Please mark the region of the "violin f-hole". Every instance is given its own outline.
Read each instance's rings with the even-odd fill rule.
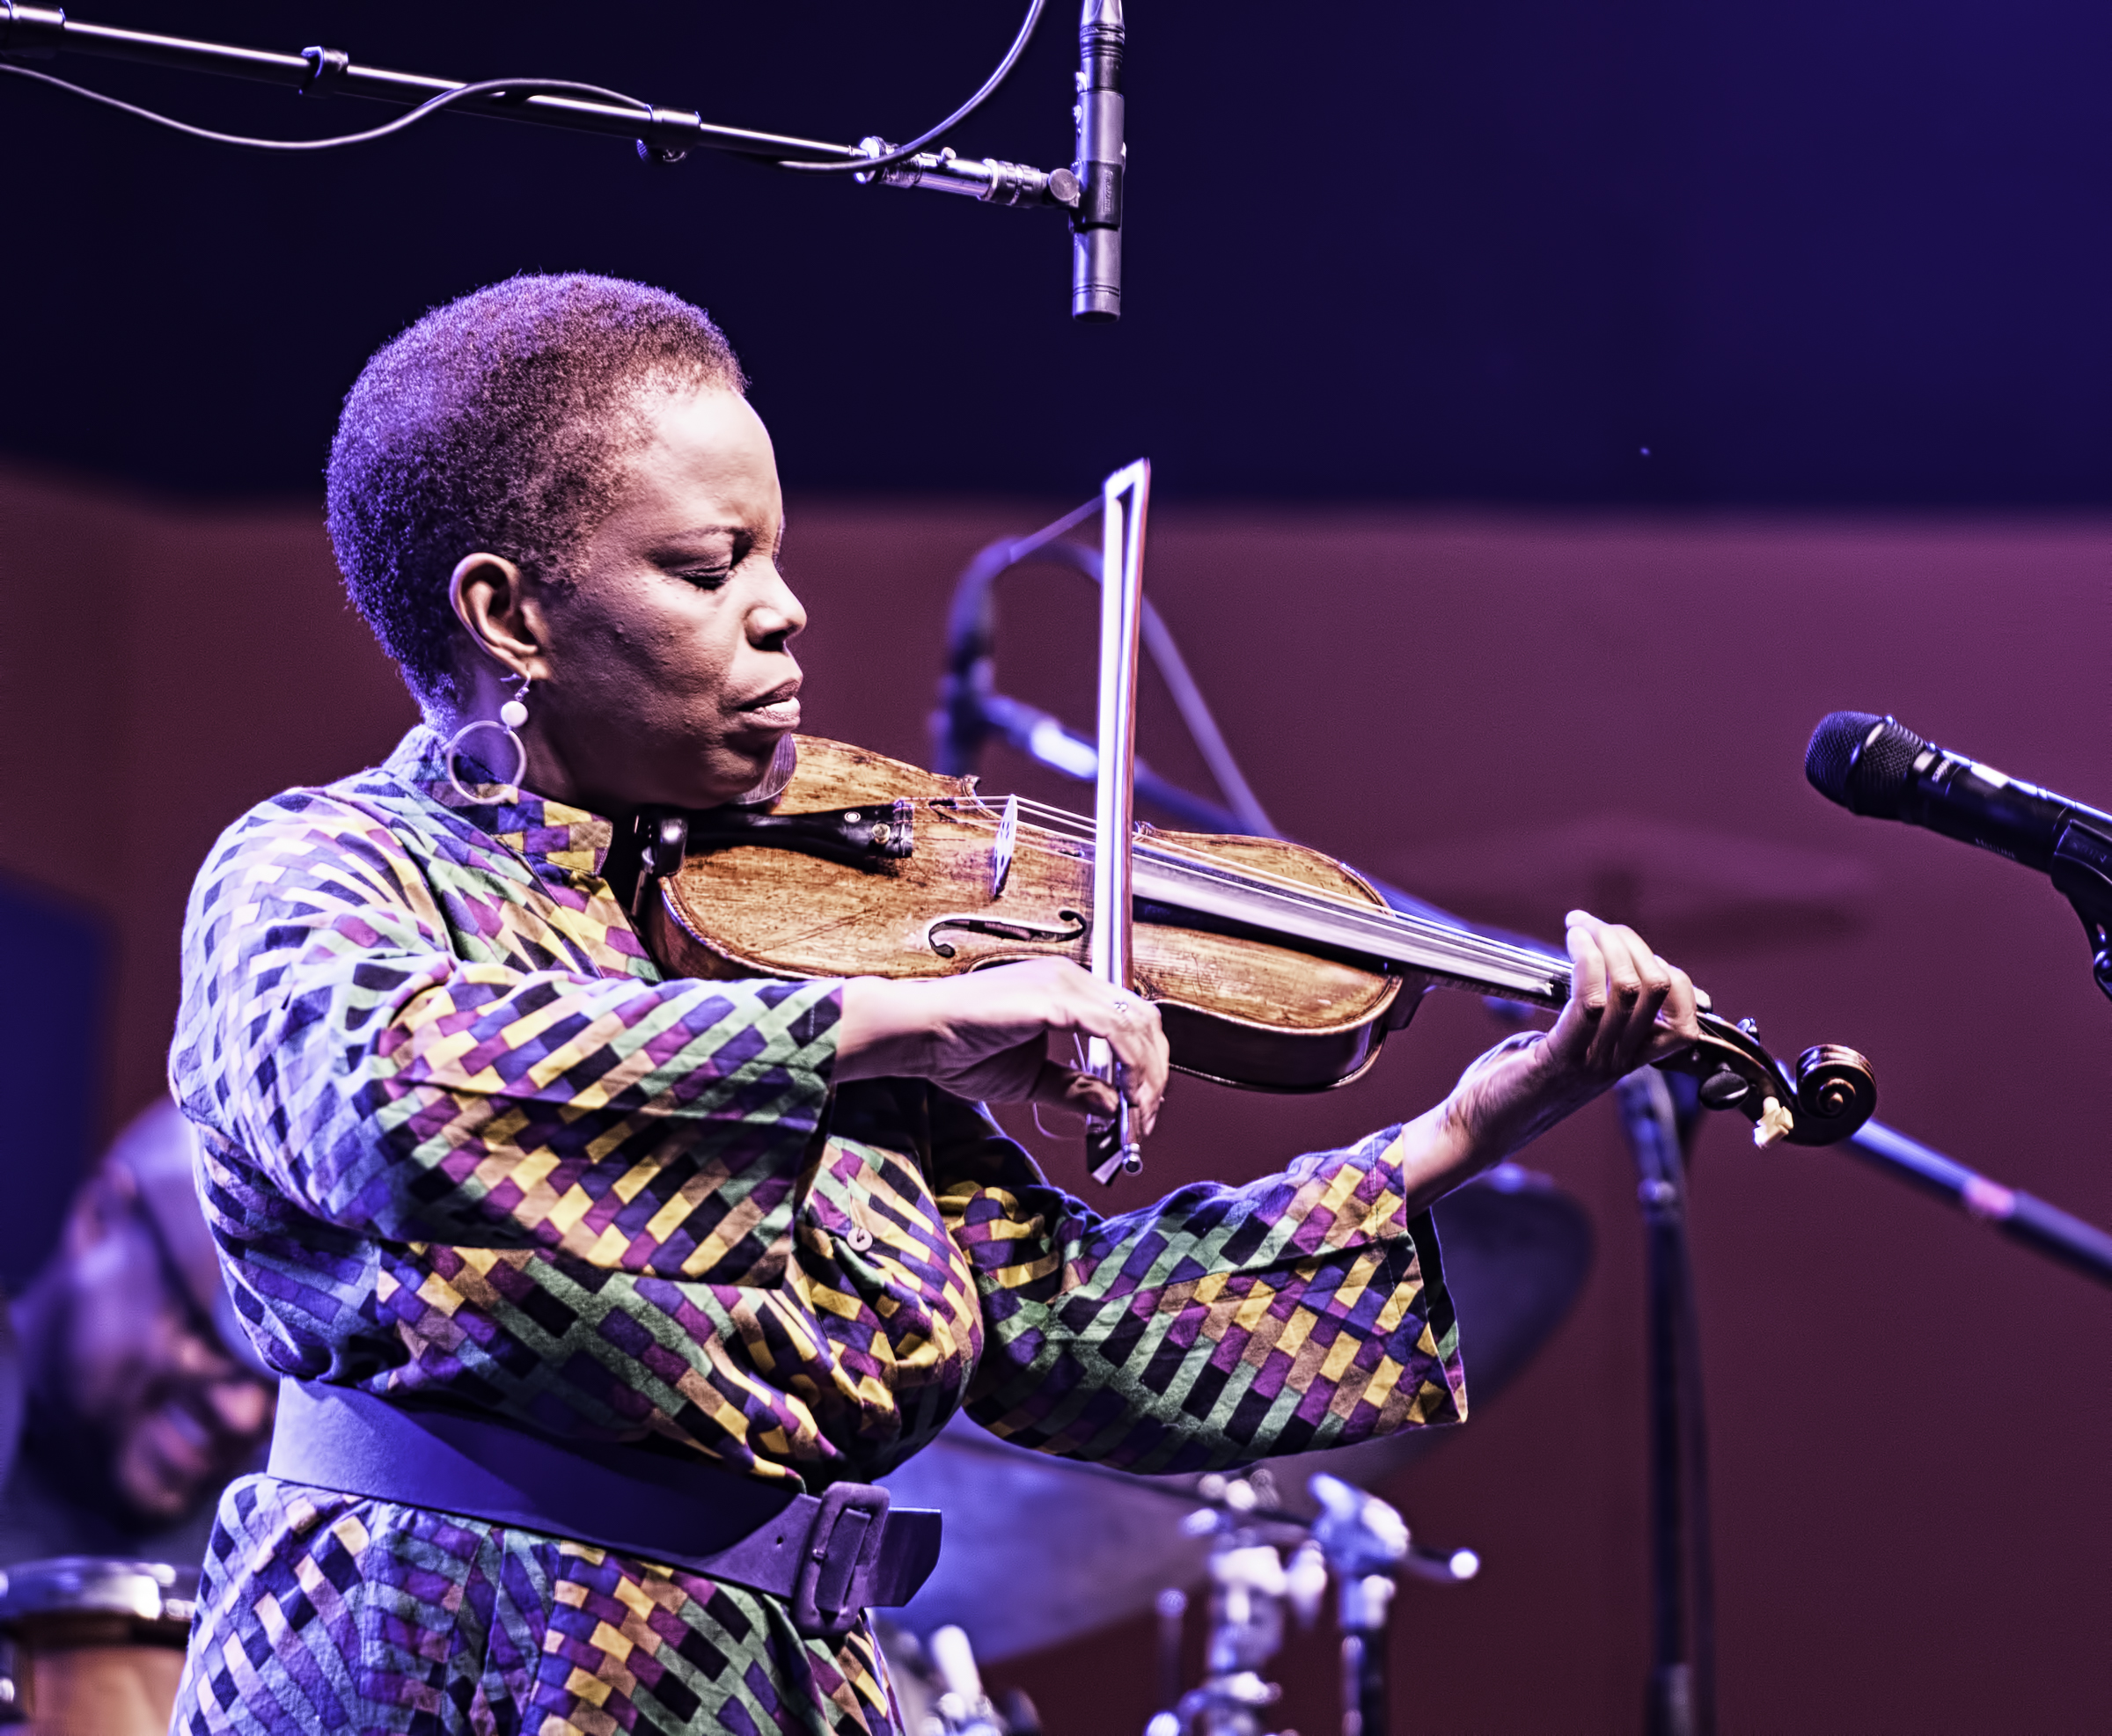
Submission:
[[[932,951],[941,958],[952,959],[958,949],[937,938],[942,930],[952,930],[1040,949],[1070,952],[1087,938],[1090,929],[1087,919],[1078,912],[1064,908],[1056,913],[1067,927],[1058,928],[964,914],[944,916],[934,919],[927,926],[926,939]]]

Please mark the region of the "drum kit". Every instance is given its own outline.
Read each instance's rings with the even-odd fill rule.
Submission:
[[[163,1736],[174,1703],[196,1592],[197,1569],[80,1556],[14,1565],[0,1577],[0,1724],[24,1725],[36,1736]]]
[[[0,1571],[0,1728],[24,1728],[29,1736],[163,1736],[170,1725],[199,1579],[197,1568],[97,1557],[68,1557],[13,1564]],[[13,1467],[25,1419],[25,1385],[21,1357],[8,1310],[0,1307],[0,1484]]]
[[[1310,1627],[1331,1584],[1342,1648],[1345,1736],[1384,1736],[1387,1615],[1400,1579],[1458,1585],[1480,1569],[1470,1549],[1426,1549],[1374,1489],[1446,1439],[1448,1431],[1415,1431],[1353,1447],[1274,1459],[1239,1474],[1154,1477],[1131,1475],[1012,1447],[958,1417],[931,1447],[885,1479],[898,1502],[945,1513],[945,1546],[937,1569],[913,1602],[888,1615],[882,1630],[911,1736],[1023,1736],[1041,1727],[1023,1695],[995,1703],[984,1692],[976,1662],[1000,1662],[1150,1612],[1158,1615],[1158,1710],[1146,1736],[1263,1736],[1277,1691],[1262,1672],[1285,1642],[1287,1618]],[[1435,1209],[1444,1268],[1474,1372],[1474,1400],[1483,1404],[1522,1370],[1565,1318],[1589,1270],[1594,1243],[1583,1207],[1544,1176],[1507,1162],[1446,1198]],[[1180,1678],[1182,1630],[1197,1588],[1206,1587],[1204,1676],[1192,1685]]]

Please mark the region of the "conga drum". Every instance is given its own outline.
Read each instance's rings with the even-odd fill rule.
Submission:
[[[173,1709],[197,1588],[197,1569],[120,1559],[74,1557],[21,1564],[0,1572],[0,1724],[25,1727],[33,1736],[165,1736]]]

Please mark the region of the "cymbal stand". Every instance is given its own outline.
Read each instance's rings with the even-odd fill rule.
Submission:
[[[1163,1710],[1170,1714],[1182,1697],[1184,1630],[1189,1599],[1185,1590],[1176,1586],[1162,1589],[1154,1600],[1156,1621],[1155,1666],[1157,1703]]]
[[[1324,1589],[1325,1571],[1315,1549],[1297,1538],[1303,1527],[1269,1511],[1274,1490],[1265,1467],[1244,1477],[1205,1476],[1197,1491],[1209,1505],[1193,1511],[1183,1523],[1189,1535],[1212,1537],[1206,1674],[1202,1683],[1151,1719],[1145,1736],[1265,1736],[1263,1712],[1283,1691],[1259,1673],[1282,1645],[1287,1601],[1309,1621]],[[1286,1535],[1299,1547],[1288,1572],[1272,1537]]]
[[[1387,1736],[1389,1723],[1387,1669],[1389,1619],[1396,1585],[1393,1574],[1410,1552],[1410,1531],[1398,1511],[1379,1498],[1331,1476],[1316,1474],[1308,1487],[1324,1510],[1312,1534],[1336,1579],[1341,1647],[1342,1736]]]
[[[1277,1508],[1272,1475],[1265,1465],[1244,1477],[1204,1476],[1194,1491],[1207,1505],[1190,1513],[1183,1527],[1190,1535],[1212,1536],[1210,1622],[1205,1681],[1150,1720],[1145,1736],[1262,1736],[1261,1709],[1280,1698],[1280,1688],[1261,1679],[1260,1669],[1280,1648],[1287,1605],[1302,1628],[1312,1624],[1331,1574],[1337,1583],[1338,1626],[1343,1635],[1343,1736],[1388,1736],[1387,1629],[1393,1593],[1404,1577],[1456,1586],[1476,1577],[1480,1560],[1472,1549],[1434,1550],[1416,1545],[1400,1513],[1383,1501],[1333,1476],[1315,1475],[1307,1488],[1322,1512],[1314,1519]],[[1161,1597],[1162,1676],[1170,1638],[1176,1652],[1176,1673],[1162,1688],[1162,1701],[1174,1700],[1177,1687],[1177,1639],[1186,1598],[1177,1591]]]
[[[947,1736],[1002,1736],[1006,1726],[985,1691],[971,1644],[964,1631],[957,1626],[943,1626],[934,1632],[926,1643],[930,1660],[944,1688],[935,1711]]]
[[[1712,1736],[1715,1725],[1713,1589],[1698,1333],[1686,1220],[1687,1161],[1699,1108],[1693,1082],[1646,1066],[1621,1080],[1616,1090],[1623,1126],[1635,1161],[1646,1252],[1648,1374],[1651,1488],[1652,1664],[1646,1705],[1646,1736]]]

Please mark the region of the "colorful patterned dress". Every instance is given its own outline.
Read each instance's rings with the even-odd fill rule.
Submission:
[[[187,915],[173,1088],[201,1131],[206,1205],[241,1311],[262,1352],[284,1373],[384,1395],[437,1394],[568,1438],[668,1442],[737,1473],[819,1487],[879,1477],[933,1439],[958,1408],[1015,1444],[1145,1472],[1192,1471],[1463,1417],[1464,1388],[1430,1220],[1405,1212],[1387,1132],[1243,1187],[1191,1186],[1147,1209],[1104,1219],[1053,1186],[980,1110],[917,1082],[831,1083],[840,984],[668,980],[647,956],[603,874],[612,829],[593,815],[493,785],[466,804],[422,728],[381,768],[261,804],[223,835],[197,881]],[[896,1732],[898,1720],[868,1624],[839,1643],[801,1638],[779,1600],[551,1536],[253,1476],[223,1498],[174,1726],[178,1732]]]

